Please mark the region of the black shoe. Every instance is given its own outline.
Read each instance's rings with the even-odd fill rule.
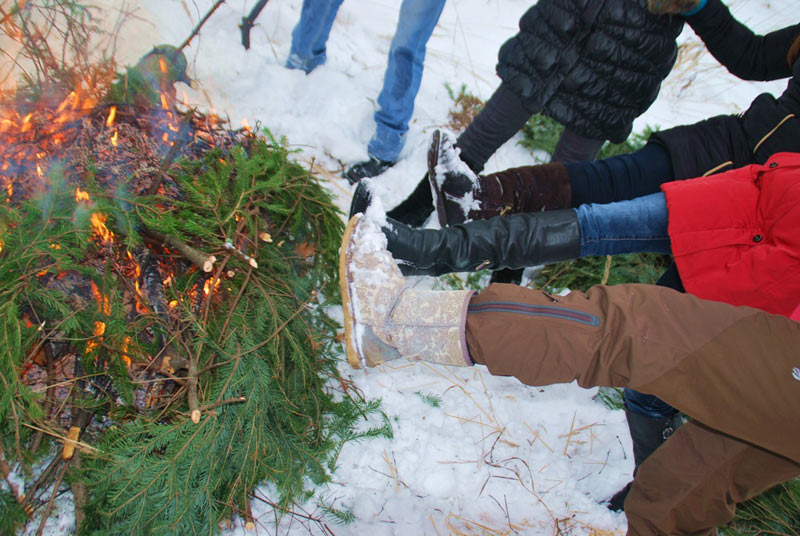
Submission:
[[[351,184],[355,184],[363,178],[368,178],[378,176],[394,165],[395,162],[381,160],[371,156],[368,160],[356,163],[349,167],[344,174],[344,176]]]
[[[612,511],[617,512],[623,511],[624,507],[624,503],[630,491],[633,482],[629,482],[628,484],[612,496],[609,500],[606,505],[608,509]]]
[[[434,210],[433,199],[428,180],[426,175],[409,196],[394,208],[386,213],[388,217],[414,227],[419,227],[423,225]],[[349,211],[349,218],[358,213],[365,213],[372,201],[372,195],[366,182],[359,182],[354,192]]]

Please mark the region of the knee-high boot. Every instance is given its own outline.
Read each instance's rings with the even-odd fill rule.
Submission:
[[[514,214],[508,217],[496,217],[485,220],[476,220],[439,229],[424,229],[414,228],[387,218],[387,224],[381,228],[387,239],[387,246],[405,275],[440,275],[452,272],[474,271],[484,269],[494,270],[542,265],[577,258],[580,252],[580,231],[576,212],[571,209],[545,212]]]

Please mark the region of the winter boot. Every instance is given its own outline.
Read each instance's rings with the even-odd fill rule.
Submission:
[[[399,357],[424,360],[442,364],[465,366],[472,363],[467,353],[464,332],[468,302],[474,291],[445,291],[417,290],[407,285],[391,255],[385,248],[386,240],[378,225],[361,213],[350,219],[344,233],[339,260],[340,287],[345,321],[345,337],[348,362],[355,368],[374,366]]]
[[[451,272],[476,271],[482,269],[522,268],[577,258],[580,250],[580,231],[576,212],[571,209],[557,211],[514,214],[508,217],[497,217],[486,220],[477,220],[440,229],[423,229],[413,228],[391,219],[381,229],[387,237],[388,248],[406,275],[440,275]]]
[[[381,160],[375,157],[371,156],[368,160],[356,163],[349,167],[343,175],[352,184],[358,183],[361,179],[378,176],[394,165],[396,162]]]
[[[639,466],[682,425],[682,418],[680,412],[668,417],[650,417],[626,408],[626,416],[633,445],[634,465],[634,477]],[[631,488],[632,481],[610,498],[607,505],[610,510],[617,511],[623,510],[624,502]]]
[[[453,135],[445,131],[435,131],[428,152],[428,176],[431,180],[431,188],[436,196],[436,207],[441,227],[478,219],[487,219],[494,216],[522,212],[535,212],[568,208],[571,206],[571,187],[566,167],[560,163],[514,168],[487,175],[476,175],[459,158]]]

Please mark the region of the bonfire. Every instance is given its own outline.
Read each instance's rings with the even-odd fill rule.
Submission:
[[[10,529],[37,518],[42,528],[63,485],[73,493],[79,531],[136,534],[218,532],[220,523],[236,515],[252,523],[248,508],[257,484],[270,481],[277,496],[265,499],[280,513],[311,493],[308,484],[326,481],[343,442],[360,436],[391,433],[387,425],[358,433],[352,430],[358,419],[377,410],[377,404],[363,401],[336,371],[337,325],[324,314],[325,304],[337,299],[334,266],[342,220],[328,193],[307,170],[292,161],[285,142],[273,139],[265,128],[233,128],[219,118],[177,102],[177,86],[188,81],[182,47],[158,46],[128,70],[117,73],[112,62],[88,64],[87,41],[74,44],[81,66],[44,60],[43,34],[72,38],[75,32],[44,32],[44,28],[77,27],[82,11],[65,10],[66,1],[3,14],[6,35],[15,38],[41,68],[19,90],[4,93],[0,115],[0,407],[0,468],[10,494],[0,490],[0,528]]]

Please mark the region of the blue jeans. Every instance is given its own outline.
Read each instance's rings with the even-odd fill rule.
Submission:
[[[667,231],[668,217],[665,195],[661,192],[629,200],[603,204],[583,204],[576,209],[580,231],[580,256],[595,255],[611,255],[640,252],[671,253],[669,236]]]
[[[389,49],[387,69],[384,76],[383,87],[377,99],[379,108],[374,115],[376,130],[368,145],[368,154],[381,160],[393,162],[397,160],[405,142],[408,124],[413,112],[414,101],[421,82],[427,41],[431,35],[445,4],[445,0],[403,0],[394,36]],[[326,61],[326,44],[336,13],[343,0],[304,0],[300,19],[292,34],[292,44],[286,67],[302,69],[307,73]]]

